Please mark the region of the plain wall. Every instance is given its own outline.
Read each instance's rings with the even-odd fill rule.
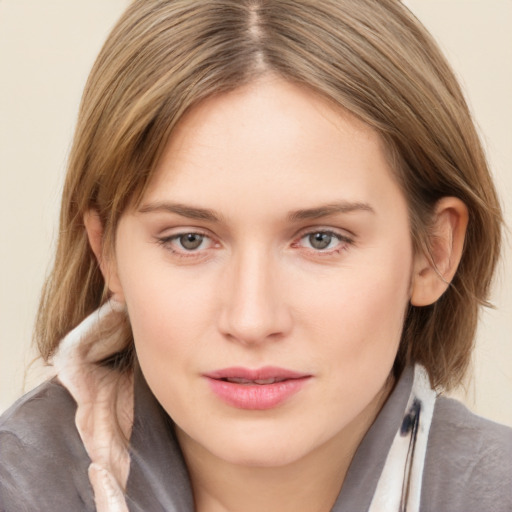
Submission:
[[[0,412],[44,377],[45,372],[38,363],[32,365],[26,376],[26,367],[36,356],[31,347],[31,334],[41,286],[50,262],[55,239],[61,187],[81,93],[89,70],[109,30],[129,1],[123,0],[0,0],[0,209],[1,219],[0,270]],[[503,202],[507,223],[512,226],[512,0],[407,0],[407,4],[438,40],[461,80],[482,135]],[[511,242],[508,238],[493,298],[496,309],[483,314],[477,341],[474,369],[466,390],[458,393],[475,412],[512,426],[512,276]]]

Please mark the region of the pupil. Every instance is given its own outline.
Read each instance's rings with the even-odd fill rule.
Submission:
[[[180,242],[183,247],[188,250],[192,250],[196,249],[200,246],[202,242],[204,237],[201,235],[190,233],[191,234],[187,234],[180,237]]]
[[[327,248],[331,242],[332,238],[332,235],[325,233],[316,233],[309,236],[309,240],[312,247],[319,250]]]

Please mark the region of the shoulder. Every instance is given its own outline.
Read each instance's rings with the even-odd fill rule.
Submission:
[[[456,400],[441,397],[437,399],[429,437],[423,482],[422,511],[426,512],[433,511],[440,512],[445,510],[451,512],[486,511],[503,512],[512,510],[512,429],[477,416]]]
[[[52,510],[56,512],[72,510],[94,510],[93,500],[87,473],[89,460],[75,426],[74,418],[76,410],[76,404],[66,389],[54,379],[40,386],[20,399],[0,417],[0,509],[5,512],[20,511]]]

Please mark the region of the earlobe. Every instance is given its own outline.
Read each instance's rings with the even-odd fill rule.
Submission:
[[[97,260],[104,279],[113,297],[119,302],[124,302],[121,285],[119,279],[115,262],[112,256],[108,254],[104,249],[103,226],[99,214],[94,210],[88,210],[84,215],[84,223],[90,246]]]
[[[447,289],[454,276],[462,256],[468,219],[468,211],[466,206],[460,199],[453,197],[445,197],[438,201],[435,210],[435,217],[430,236],[427,242],[429,250],[427,254],[419,254],[415,256],[410,301],[413,306],[426,306],[435,303]]]

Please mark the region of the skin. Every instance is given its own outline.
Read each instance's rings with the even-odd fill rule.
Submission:
[[[399,343],[407,304],[431,304],[441,295],[454,273],[462,248],[466,219],[464,205],[454,198],[446,198],[438,205],[433,256],[442,280],[427,257],[413,253],[405,198],[393,176],[382,141],[376,132],[345,111],[335,110],[316,94],[271,75],[248,86],[201,102],[182,119],[171,138],[156,173],[140,205],[124,214],[117,229],[115,253],[102,259],[101,226],[93,211],[84,218],[92,246],[113,296],[127,305],[140,366],[153,393],[176,423],[177,435],[189,468],[198,511],[331,510],[353,454],[393,388],[391,371]],[[203,374],[235,365],[253,369],[271,365],[310,375],[300,391],[272,410],[245,410],[228,405],[213,394]],[[328,245],[319,250],[314,234]],[[184,238],[187,233],[197,233],[205,238]],[[207,219],[203,210],[216,217]]]

